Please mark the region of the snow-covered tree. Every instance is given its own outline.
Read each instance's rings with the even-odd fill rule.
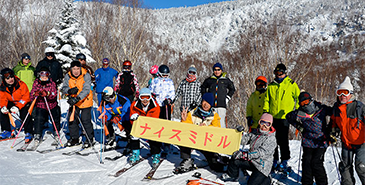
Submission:
[[[59,22],[57,22],[54,28],[49,31],[50,35],[44,43],[48,46],[55,48],[55,54],[56,58],[60,61],[64,70],[68,68],[70,64],[76,57],[77,53],[83,53],[86,57],[86,62],[95,62],[95,60],[91,57],[91,53],[89,49],[87,49],[87,42],[83,34],[79,29],[79,22],[75,13],[75,3],[71,0],[64,0],[64,5],[61,9],[61,13]]]

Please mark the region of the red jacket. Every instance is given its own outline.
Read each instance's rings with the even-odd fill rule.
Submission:
[[[143,111],[142,104],[140,100],[134,101],[132,103],[131,108],[130,115],[137,113],[141,116],[145,116],[150,117],[159,118],[160,112],[160,108],[157,102],[156,102],[152,97],[148,106],[147,112]]]
[[[17,77],[15,75],[15,80],[13,88],[14,88],[13,91],[10,91],[9,87],[8,87],[4,84],[5,82],[3,81],[0,86],[0,107],[7,106],[9,101],[14,103],[17,108],[22,109],[26,104],[30,102],[30,97],[28,88],[26,84]]]

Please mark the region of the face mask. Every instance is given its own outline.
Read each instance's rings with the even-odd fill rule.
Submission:
[[[280,83],[284,80],[285,76],[284,78],[275,78],[275,81],[279,83]]]
[[[302,108],[303,111],[308,114],[312,114],[315,113],[316,109],[315,104],[313,102],[313,101],[307,105],[303,107]]]
[[[260,133],[265,134],[269,133],[269,131],[264,131],[260,129]]]

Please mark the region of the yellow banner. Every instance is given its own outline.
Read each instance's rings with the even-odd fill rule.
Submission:
[[[134,137],[144,138],[145,139],[182,146],[213,152],[231,155],[235,151],[239,150],[240,143],[242,134],[234,129],[229,129],[214,127],[203,126],[199,126],[192,124],[172,121],[148,117],[140,116],[136,121],[134,121],[131,133]]]

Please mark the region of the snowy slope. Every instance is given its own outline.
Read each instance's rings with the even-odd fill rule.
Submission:
[[[83,152],[92,154],[85,156],[74,155],[70,156],[62,155],[62,153],[75,150],[78,147],[69,148],[45,154],[28,151],[24,153],[15,151],[22,145],[24,137],[17,139],[14,149],[10,148],[14,140],[0,142],[0,163],[2,167],[0,170],[0,184],[89,184],[154,184],[158,185],[167,184],[186,184],[186,180],[195,178],[191,177],[194,172],[191,172],[162,180],[156,181],[141,181],[150,168],[151,159],[142,162],[119,177],[112,177],[110,175],[127,165],[127,157],[124,157],[114,162],[103,160],[105,164],[100,164],[100,156],[90,149]],[[298,163],[300,141],[290,141],[291,157],[289,165],[293,167],[294,173],[291,174],[289,178],[283,182],[287,184],[297,184],[298,172]],[[331,147],[326,151],[325,161],[325,165],[329,180],[329,184],[339,184]],[[170,174],[172,169],[180,162],[179,155],[171,154],[162,164],[154,177],[161,177],[165,175]],[[223,183],[216,178],[218,174],[210,172],[208,168],[197,169],[203,177]],[[39,150],[51,149],[51,143],[53,140],[50,136],[46,134],[46,140],[40,145]],[[198,165],[205,165],[204,157],[199,153],[193,152],[193,157]],[[119,155],[123,150],[119,149],[116,151],[110,151],[102,154],[102,157]],[[67,104],[63,99],[61,102],[63,121],[66,114],[67,108]],[[99,125],[94,125],[96,141],[100,137],[99,132]],[[246,184],[246,179],[241,175],[240,182],[225,184]],[[148,152],[144,145],[140,145],[143,147],[141,155],[145,157]],[[101,148],[98,143],[94,146],[97,151]],[[120,146],[125,146],[126,142],[119,142]],[[62,141],[64,144],[67,140],[63,137]],[[336,156],[337,163],[340,159]],[[21,136],[25,134],[21,133]]]

